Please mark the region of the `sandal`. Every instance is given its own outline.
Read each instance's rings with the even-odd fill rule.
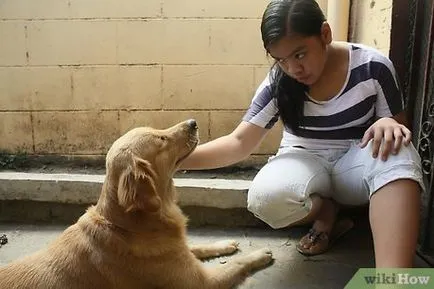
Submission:
[[[321,254],[325,252],[330,249],[335,242],[346,233],[352,229],[354,225],[353,220],[345,218],[337,221],[329,235],[328,233],[324,232],[319,232],[312,228],[309,231],[299,242],[296,247],[297,251],[306,256],[312,256]]]

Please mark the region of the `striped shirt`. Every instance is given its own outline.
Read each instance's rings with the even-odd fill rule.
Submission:
[[[285,126],[281,143],[281,147],[301,146],[308,149],[348,148],[354,140],[360,140],[367,129],[377,118],[394,116],[403,110],[403,100],[394,68],[390,60],[374,48],[359,44],[350,43],[348,72],[345,82],[340,92],[327,101],[317,101],[313,99],[306,93],[303,116],[300,122],[300,129],[297,135],[293,134],[290,128]],[[267,129],[271,128],[279,118],[279,113],[276,99],[271,96],[270,83],[270,72],[257,89],[250,106],[243,118],[243,120]]]

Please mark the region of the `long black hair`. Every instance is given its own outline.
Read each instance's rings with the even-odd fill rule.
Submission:
[[[321,9],[315,0],[272,0],[265,9],[262,19],[261,27],[261,31],[264,48],[268,51],[270,45],[274,44],[290,33],[301,36],[310,36],[321,35],[321,28],[326,19]],[[297,133],[303,113],[305,93],[308,89],[308,87],[287,75],[276,62],[273,66],[270,73],[271,81],[271,91],[273,98],[276,98],[280,116],[285,126],[291,128],[294,133]]]

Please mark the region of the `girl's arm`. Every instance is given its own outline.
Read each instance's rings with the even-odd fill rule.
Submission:
[[[193,170],[218,168],[230,165],[238,162],[248,157],[259,145],[266,135],[269,129],[263,128],[248,122],[242,121],[234,131],[229,134],[198,146],[189,157],[186,158],[181,164],[180,169],[188,169]]]

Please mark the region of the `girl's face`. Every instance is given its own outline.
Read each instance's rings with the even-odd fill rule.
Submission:
[[[269,46],[268,53],[274,58],[285,73],[299,82],[309,86],[314,84],[321,76],[323,72],[327,58],[327,45],[331,43],[331,33],[329,25],[325,23],[322,28],[322,32],[320,36],[313,36],[287,35],[275,43]]]

